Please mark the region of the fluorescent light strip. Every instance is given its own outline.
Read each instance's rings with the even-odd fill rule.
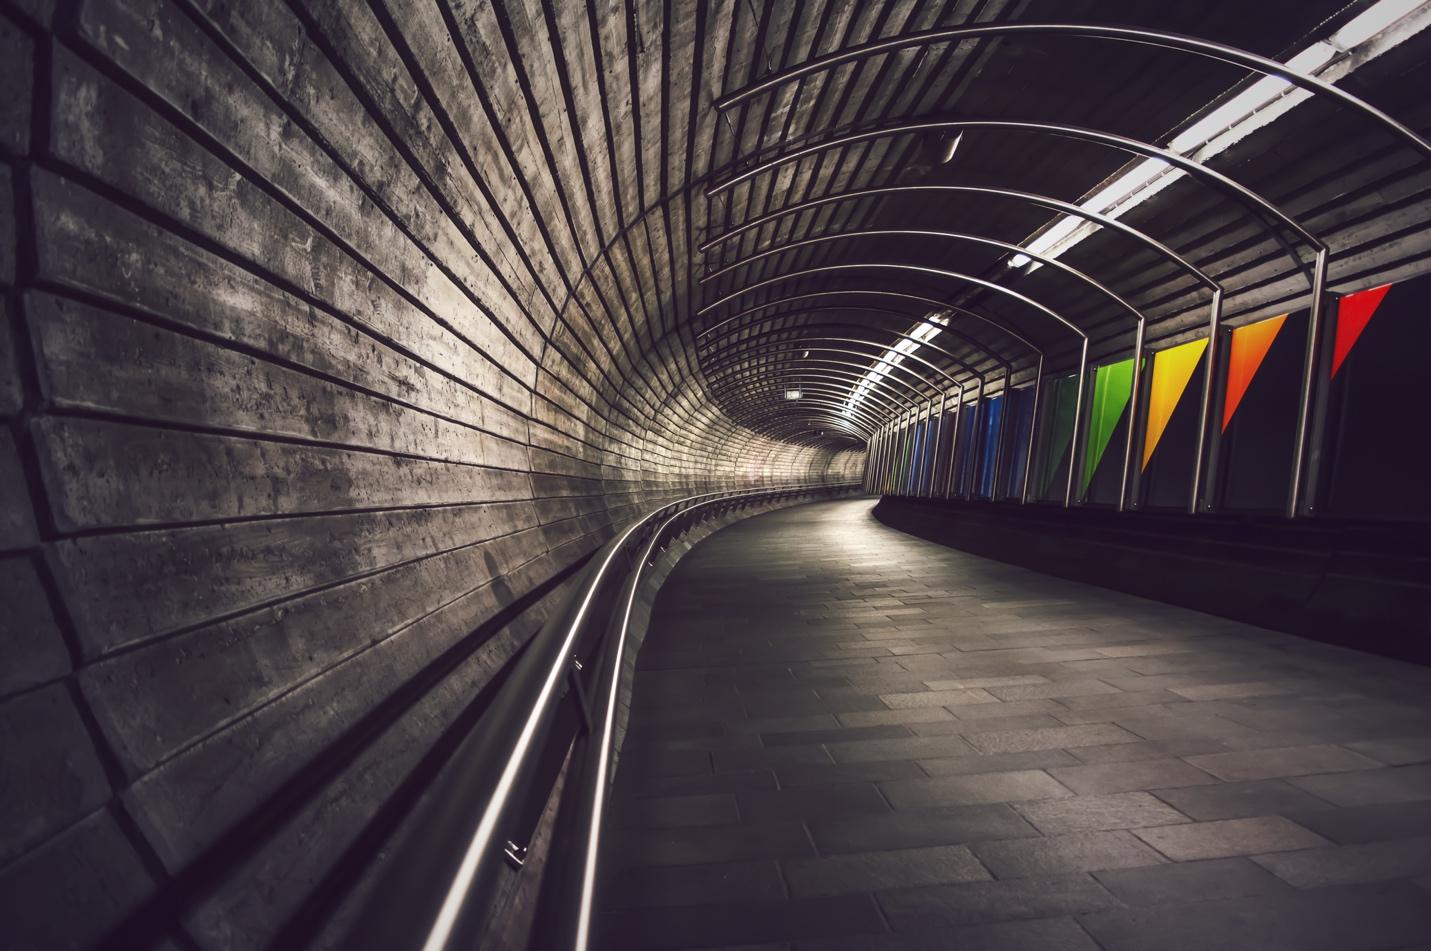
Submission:
[[[1334,84],[1367,62],[1431,26],[1431,3],[1426,0],[1380,0],[1351,20],[1329,38],[1312,43],[1286,61],[1286,65]],[[1313,94],[1278,77],[1264,76],[1174,136],[1166,148],[1204,163],[1311,98]],[[1116,219],[1186,175],[1186,173],[1151,157],[1130,163],[1119,176],[1081,202],[1080,206]],[[1024,244],[1027,248],[1048,258],[1058,257],[1101,228],[1098,224],[1075,216],[1063,216]],[[1008,267],[1025,267],[1030,273],[1042,264],[1021,253],[1007,260]]]
[[[913,353],[939,333],[949,323],[949,315],[935,312],[925,316],[915,328],[877,358],[877,363],[853,387],[843,415],[852,416],[854,409],[861,403],[876,384],[904,361],[905,356]]]

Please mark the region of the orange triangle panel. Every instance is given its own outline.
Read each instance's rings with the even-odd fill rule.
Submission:
[[[1332,364],[1330,376],[1334,377],[1391,287],[1389,284],[1343,297],[1339,302]]]
[[[1285,322],[1287,314],[1237,328],[1232,332],[1222,426],[1225,432],[1236,410],[1277,335]]]
[[[1201,339],[1157,352],[1154,356],[1141,468],[1146,468],[1206,349],[1208,340]]]

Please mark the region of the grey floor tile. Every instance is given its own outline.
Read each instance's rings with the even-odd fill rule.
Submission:
[[[1017,771],[941,777],[919,780],[904,780],[880,783],[881,791],[896,809],[921,809],[933,806],[1023,801],[1072,795],[1068,788],[1056,781],[1046,772],[1038,770]]]
[[[1337,805],[1352,806],[1431,800],[1431,765],[1419,765],[1325,775],[1300,777],[1290,780],[1297,786]]]
[[[1431,904],[1408,888],[1362,887],[1305,892],[1294,890],[1285,895],[1262,894],[1250,897],[1095,912],[1078,919],[1106,951],[1299,951],[1386,951],[1431,935]]]
[[[1375,768],[1381,764],[1370,758],[1341,747],[1329,745],[1319,745],[1192,756],[1188,758],[1188,762],[1226,781],[1238,781],[1300,776]]]
[[[651,829],[732,824],[741,820],[737,809],[735,796],[727,793],[703,795],[656,797],[624,800],[608,820],[617,827],[626,826]]]
[[[1086,796],[1021,803],[1015,809],[1046,835],[1162,826],[1188,821],[1187,817],[1161,800],[1145,792],[1130,792],[1105,795]]]
[[[774,790],[761,790],[737,794],[740,818],[748,822],[783,820],[798,820],[867,813],[889,813],[891,808],[873,784],[869,782],[800,786]]]
[[[928,933],[903,933],[881,936],[863,936],[795,942],[794,951],[1101,951],[1089,935],[1071,918],[1045,918],[950,928],[942,927]]]
[[[657,951],[661,949],[767,942],[809,937],[879,934],[887,930],[872,897],[843,895],[742,904],[712,904],[632,909],[607,913],[600,923],[604,947],[626,951]]]
[[[1078,760],[1068,751],[1054,749],[1014,753],[976,753],[918,761],[925,772],[933,777],[1036,769],[1077,764]]]
[[[863,852],[811,858],[787,860],[783,866],[791,893],[798,897],[813,895],[876,891],[907,887],[987,880],[992,876],[964,845],[947,845],[872,852]]]
[[[1350,749],[1388,765],[1399,766],[1431,762],[1431,735],[1420,735],[1353,742],[1345,744]]]
[[[683,865],[731,862],[745,860],[788,857],[813,854],[814,850],[804,826],[798,821],[778,821],[730,826],[656,830],[622,842],[622,857],[627,865]]]
[[[1003,730],[971,734],[967,738],[971,746],[985,753],[1003,753],[1117,744],[1139,742],[1138,737],[1112,724],[1080,725],[1038,729]]]
[[[659,867],[652,866],[629,868],[617,873],[613,891],[615,907],[643,907],[782,900],[788,894],[777,862],[771,861]]]
[[[1431,836],[1431,800],[1352,807],[1334,807],[1303,811],[1283,810],[1300,824],[1335,842],[1349,844],[1426,836]]]
[[[1431,836],[1320,849],[1254,856],[1254,861],[1289,883],[1300,888],[1321,888],[1329,886],[1415,878],[1431,874]]]
[[[1037,835],[1038,831],[1006,804],[986,804],[936,810],[903,812],[886,815],[863,815],[810,823],[810,832],[821,853],[870,852],[930,845],[962,844],[994,839],[1005,839]]]
[[[1133,834],[1176,861],[1184,861],[1323,847],[1331,844],[1326,839],[1281,816],[1264,816],[1191,823],[1134,830]]]
[[[1000,879],[1056,876],[1068,873],[1161,864],[1165,859],[1125,831],[1105,831],[1101,832],[1083,832],[1024,839],[979,843],[973,847],[980,860]]]
[[[1312,812],[1329,808],[1330,804],[1283,780],[1263,780],[1248,782],[1234,782],[1178,788],[1159,788],[1155,795],[1191,818],[1201,821],[1281,814]]]
[[[1179,759],[1159,759],[1055,768],[1049,774],[1077,793],[1087,795],[1217,783],[1217,779]]]
[[[1279,878],[1246,857],[1229,858],[1171,863],[1152,867],[1099,871],[1093,875],[1107,890],[1129,905],[1140,906],[1174,904],[1251,896],[1285,891],[1291,888]]]
[[[1032,919],[1063,916],[1120,906],[1119,901],[1088,874],[1039,879],[1019,879],[891,891],[876,896],[895,932],[916,932],[945,927],[1006,921],[1012,919]]]

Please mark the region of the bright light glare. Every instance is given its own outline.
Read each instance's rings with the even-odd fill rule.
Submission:
[[[1285,61],[1288,66],[1330,82],[1338,81],[1367,61],[1392,48],[1431,25],[1431,3],[1426,0],[1380,0],[1327,39],[1314,42]],[[1176,134],[1167,145],[1168,150],[1204,162],[1229,148],[1310,98],[1312,94],[1278,77],[1264,76]],[[1082,207],[1117,219],[1187,174],[1153,157],[1133,162],[1118,177],[1079,203]],[[1056,258],[1100,229],[1098,224],[1076,216],[1063,216],[1025,246],[1046,258]],[[1036,269],[1042,264],[1025,254],[1015,254],[1006,261],[1008,267]]]
[[[844,416],[852,416],[854,410],[880,380],[903,362],[906,355],[914,353],[922,343],[926,343],[939,333],[949,322],[948,314],[930,313],[904,337],[878,357],[876,364],[856,383],[844,408]]]

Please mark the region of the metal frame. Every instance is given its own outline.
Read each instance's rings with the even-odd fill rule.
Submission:
[[[908,264],[858,262],[820,267],[791,272],[745,286],[698,311],[698,315],[703,315],[720,306],[745,294],[782,281],[798,279],[818,274],[871,269],[905,271],[952,279],[977,285],[1012,298],[1046,315],[1075,334],[1080,340],[1078,364],[1079,387],[1078,402],[1075,411],[1075,437],[1080,421],[1088,367],[1088,338],[1086,332],[1042,303],[994,282],[959,272]],[[1063,504],[1068,508],[1072,503],[1077,452],[1070,454]]]
[[[982,236],[950,231],[919,229],[856,229],[797,240],[778,243],[740,259],[702,277],[699,282],[703,284],[775,255],[838,240],[893,236],[938,238],[968,242],[996,248],[1008,254],[1021,254],[1076,278],[1113,302],[1131,315],[1135,323],[1133,354],[1133,378],[1141,381],[1146,316],[1123,297],[1089,274],[1064,262],[1024,248],[1016,244]],[[1128,426],[1121,469],[1119,492],[1116,507],[1119,512],[1126,509],[1136,433],[1135,423],[1140,407],[1137,393],[1139,388],[1135,386],[1130,397]]]
[[[1323,241],[1290,216],[1256,192],[1209,167],[1151,143],[1101,131],[1053,123],[1016,120],[935,120],[895,124],[849,134],[772,157],[747,169],[727,181],[708,187],[707,198],[719,194],[761,173],[825,150],[880,137],[927,131],[946,131],[952,129],[989,128],[1053,135],[1094,142],[1157,159],[1207,181],[1227,192],[1260,220],[1264,215],[1294,233],[1315,255],[1310,279],[1311,291],[1308,349],[1304,357],[1303,383],[1295,434],[1293,466],[1289,482],[1286,513],[1289,518],[1296,517],[1301,506],[1301,486],[1319,347],[1329,249]],[[1200,413],[1203,424],[1199,441],[1206,429],[1210,392],[1206,387]],[[1290,247],[1284,247],[1300,271],[1305,265]],[[1082,416],[1082,374],[1076,414]],[[1079,447],[1078,426],[1081,419],[1075,419],[1074,449]],[[1212,322],[1213,329],[1220,324],[1220,312]],[[1203,446],[1196,464],[1201,471]],[[1268,228],[1270,234],[1281,240],[1275,228]],[[1066,499],[1071,498],[1072,471]],[[1196,472],[1193,481],[1200,485],[1201,480]],[[1208,346],[1215,346],[1215,332]]]

